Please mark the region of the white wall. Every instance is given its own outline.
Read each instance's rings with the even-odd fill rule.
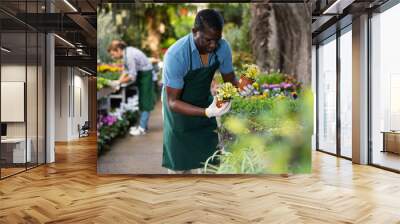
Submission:
[[[68,106],[69,108],[68,102],[69,98],[68,93],[69,78],[67,74],[68,74],[68,67],[56,67],[55,70],[55,141],[68,141]]]
[[[83,125],[88,119],[88,78],[82,75],[85,75],[75,68],[69,67],[56,67],[56,75],[55,108],[55,123],[56,127],[55,138],[56,141],[68,141],[79,138],[78,125]]]

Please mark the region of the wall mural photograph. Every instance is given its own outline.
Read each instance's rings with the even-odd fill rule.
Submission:
[[[311,138],[313,131],[313,97],[310,90],[311,76],[311,62],[310,9],[307,4],[260,4],[214,4],[107,4],[98,7],[98,50],[97,82],[98,96],[98,174],[268,174],[309,173],[311,169]]]

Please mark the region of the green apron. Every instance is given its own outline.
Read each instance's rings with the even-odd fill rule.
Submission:
[[[145,71],[138,71],[136,81],[137,87],[138,85],[139,95],[139,110],[142,111],[151,111],[154,109],[154,105],[156,101],[156,96],[154,90],[154,85],[152,79],[153,74],[152,73],[152,69]],[[127,63],[126,64],[127,60],[126,49],[123,56],[124,64],[125,69],[128,70]]]
[[[185,115],[171,111],[168,105],[166,91],[163,87],[163,105],[164,115],[163,138],[163,157],[162,166],[172,170],[188,170],[203,167],[206,160],[217,150],[218,136],[216,131],[217,127],[216,119],[203,116],[191,116]],[[192,64],[191,49],[189,46],[190,64],[190,69],[184,78],[184,86],[182,91],[181,100],[185,102],[199,107],[206,108],[212,103],[212,96],[210,90],[211,83],[214,75],[219,66],[218,56],[216,61],[213,65],[192,70]]]
[[[155,100],[155,96],[154,85],[152,79],[152,70],[147,70],[149,71],[138,71],[137,78],[137,84],[139,91],[139,110],[142,111],[152,111],[154,108]]]

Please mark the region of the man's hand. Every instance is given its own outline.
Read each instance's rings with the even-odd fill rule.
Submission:
[[[120,80],[113,80],[109,82],[110,87],[113,89],[114,89],[115,92],[119,90],[120,88],[120,84],[122,84],[118,81]]]
[[[136,76],[131,76],[127,74],[122,74],[119,79],[118,82],[119,80],[120,84],[127,83],[132,80],[134,82],[136,78]]]
[[[234,72],[230,72],[232,73],[224,74],[222,75],[224,82],[231,82],[234,86],[238,87],[239,85],[238,81],[237,80],[235,74],[234,76]],[[255,88],[250,84],[243,88],[245,89],[239,91],[239,94],[242,96],[248,96],[252,95]]]
[[[209,118],[213,117],[217,117],[221,116],[229,111],[231,106],[231,102],[225,103],[219,109],[216,105],[216,101],[217,103],[216,97],[214,97],[213,101],[208,108],[205,109],[205,115]]]

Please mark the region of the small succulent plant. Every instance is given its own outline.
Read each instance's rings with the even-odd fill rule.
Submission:
[[[231,82],[227,82],[223,84],[217,89],[217,95],[216,93],[217,100],[222,101],[227,101],[233,98],[234,97],[239,95],[238,92],[237,88],[230,83]]]

